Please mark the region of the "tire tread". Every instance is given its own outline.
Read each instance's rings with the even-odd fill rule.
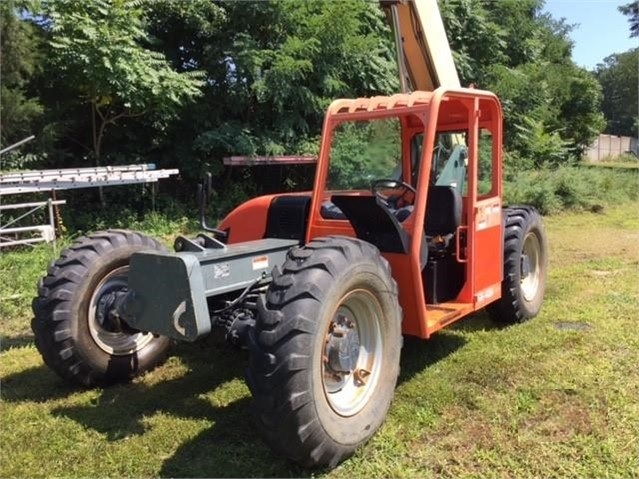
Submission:
[[[533,225],[537,224],[541,228],[542,223],[540,214],[534,207],[523,205],[514,205],[504,209],[504,246],[502,294],[500,299],[486,307],[489,316],[496,322],[507,324],[521,323],[530,319],[534,316],[529,312],[524,304],[520,294],[520,284],[518,278],[517,270],[520,266],[521,249],[525,235]],[[542,248],[545,248],[545,233],[540,229]],[[546,265],[544,262],[543,281],[545,282],[545,271]],[[546,257],[546,251],[542,251],[544,257]]]
[[[306,467],[333,466],[352,454],[357,446],[346,446],[335,442],[327,435],[319,421],[313,414],[313,397],[306,380],[301,376],[311,362],[311,356],[301,353],[309,350],[315,335],[315,322],[306,315],[308,310],[317,310],[324,299],[326,291],[343,268],[362,257],[373,258],[381,262],[382,269],[387,275],[391,293],[397,302],[397,286],[390,273],[390,266],[374,246],[353,238],[336,236],[316,239],[304,246],[291,249],[287,255],[288,259],[282,266],[274,269],[273,281],[266,295],[258,301],[258,322],[249,337],[250,360],[247,372],[247,382],[253,396],[253,411],[261,435],[274,451]],[[401,309],[396,305],[401,318]]]
[[[165,249],[160,243],[149,237],[126,230],[107,230],[93,233],[77,239],[68,248],[64,249],[58,259],[50,263],[46,275],[38,281],[37,295],[32,302],[32,309],[34,316],[30,324],[35,336],[35,344],[45,363],[49,367],[65,380],[87,386],[105,384],[124,379],[120,377],[112,377],[107,374],[97,374],[88,367],[79,353],[71,332],[73,321],[71,310],[71,303],[74,298],[74,291],[86,278],[95,259],[113,250],[131,245],[146,247],[150,249]],[[152,364],[157,365],[165,358],[166,350]],[[144,371],[136,370],[127,379]]]

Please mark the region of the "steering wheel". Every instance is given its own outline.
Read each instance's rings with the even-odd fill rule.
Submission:
[[[415,188],[410,184],[400,180],[390,179],[379,179],[373,181],[371,185],[371,191],[373,195],[379,198],[389,205],[397,208],[411,204],[413,204],[417,193]],[[394,192],[388,192],[388,190],[393,190]],[[412,196],[408,194],[412,192]]]

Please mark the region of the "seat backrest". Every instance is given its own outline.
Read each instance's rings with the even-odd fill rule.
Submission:
[[[407,253],[409,248],[409,239],[406,232],[383,200],[375,196],[332,195],[331,200],[343,213],[347,217],[356,233],[357,237],[374,245],[382,252],[397,253]]]
[[[461,223],[462,205],[462,198],[457,188],[447,186],[431,185],[428,192],[426,216],[425,221],[425,232],[427,236],[446,235],[454,233]]]

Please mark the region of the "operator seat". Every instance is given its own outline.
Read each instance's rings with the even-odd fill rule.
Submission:
[[[461,223],[462,209],[462,198],[457,188],[449,186],[435,185],[431,185],[429,189],[427,200],[427,206],[425,222],[425,232],[429,253],[441,254],[447,252],[451,241],[458,227]]]

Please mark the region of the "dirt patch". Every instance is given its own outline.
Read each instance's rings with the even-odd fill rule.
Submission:
[[[615,272],[611,271],[597,270],[593,270],[589,272],[591,273],[590,274],[596,277],[603,277],[615,274]]]
[[[559,321],[554,323],[554,325],[557,329],[565,331],[584,331],[589,330],[593,328],[593,326],[587,323],[575,321]]]
[[[540,402],[539,413],[522,422],[521,428],[531,431],[537,437],[546,437],[549,441],[565,443],[571,440],[576,436],[594,435],[606,429],[604,424],[597,425],[590,409],[583,401],[571,394],[567,394],[562,391],[550,391]]]

